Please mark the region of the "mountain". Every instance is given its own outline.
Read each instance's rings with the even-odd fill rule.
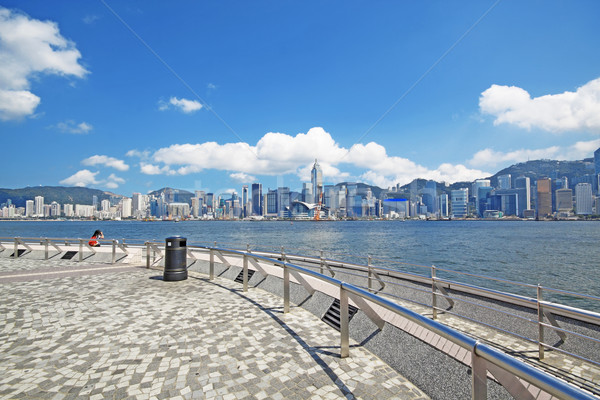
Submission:
[[[97,196],[99,203],[103,200],[108,199],[112,196],[125,197],[113,193],[100,190],[81,187],[42,186],[36,187],[29,187],[18,189],[10,189],[0,188],[0,204],[5,203],[9,198],[16,207],[25,207],[26,200],[33,200],[37,196],[43,196],[45,205],[55,201],[60,204],[73,204],[92,205],[93,200],[93,196]]]
[[[195,194],[188,191],[182,189],[178,189],[167,187],[154,191],[147,194],[152,195],[159,197],[163,193],[165,194],[165,198],[169,199],[170,196],[172,196],[172,201],[175,202],[187,203],[190,204],[191,202],[191,198],[195,196]]]
[[[503,175],[510,174],[513,180],[517,177],[522,176],[530,177],[531,184],[534,184],[538,179],[548,177],[553,179],[567,177],[569,182],[572,182],[574,178],[595,173],[593,157],[584,160],[572,161],[537,160],[520,163],[512,165],[498,172],[490,178],[492,187],[496,187],[498,176]]]

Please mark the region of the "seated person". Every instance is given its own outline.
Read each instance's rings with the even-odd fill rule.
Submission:
[[[88,243],[89,246],[94,247],[100,247],[100,243],[95,239],[100,239],[104,238],[103,234],[100,230],[96,230]]]

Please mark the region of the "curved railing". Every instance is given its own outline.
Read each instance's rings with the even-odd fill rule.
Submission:
[[[430,277],[373,266],[370,259],[367,265],[356,264],[316,257],[309,257],[287,254],[283,251],[275,253],[254,251],[222,248],[216,246],[188,246],[187,253],[194,263],[203,254],[208,256],[209,270],[209,279],[214,279],[215,257],[222,263],[228,263],[226,257],[236,257],[242,261],[243,291],[248,290],[248,275],[249,263],[257,270],[268,275],[261,263],[280,268],[283,285],[284,312],[290,312],[290,275],[310,292],[315,290],[307,278],[318,281],[335,288],[341,305],[340,327],[341,339],[341,357],[349,356],[349,329],[348,306],[350,298],[381,330],[384,322],[376,308],[390,311],[471,352],[472,384],[473,398],[480,399],[487,397],[487,372],[491,373],[513,396],[520,398],[528,390],[519,379],[529,383],[554,396],[567,399],[591,399],[595,397],[586,392],[510,356],[495,348],[436,321],[436,312],[449,312],[436,304],[437,297],[454,300],[461,300],[448,295],[447,289],[455,288],[480,294],[485,292],[492,298],[499,298],[532,308],[537,307],[539,315],[547,316],[549,310],[579,317],[596,323],[600,321],[597,314],[556,304],[465,284],[435,277],[436,268],[432,266],[432,273]],[[400,283],[384,278],[410,281],[431,285],[432,310],[433,320],[396,303],[384,296],[391,296],[381,290],[386,286]],[[13,257],[18,257],[20,247],[25,247],[26,251],[31,251],[34,243],[43,247],[47,259],[51,248],[61,252],[61,245],[78,247],[80,262],[84,251],[90,251],[94,256],[96,249],[87,245],[87,239],[25,238],[0,238],[0,252],[8,248],[1,243],[11,241],[14,249]],[[146,266],[150,267],[164,256],[162,242],[138,241],[105,239],[100,241],[102,245],[109,248],[115,263],[117,253],[127,256],[130,250],[136,249],[146,254]],[[366,286],[347,283],[335,277],[338,273],[365,279]],[[541,327],[576,334],[540,320]],[[543,347],[552,347],[543,342],[543,336],[539,342],[543,358]],[[377,282],[382,288],[373,288]]]

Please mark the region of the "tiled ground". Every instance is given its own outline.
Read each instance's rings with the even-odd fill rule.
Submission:
[[[132,269],[122,272],[108,268],[92,275],[78,264],[65,261],[20,260],[0,259],[0,270],[32,274],[35,270],[70,267],[73,271],[57,277],[46,275],[30,275],[21,282],[0,281],[0,398],[141,398],[301,399],[322,398],[425,399],[425,395],[366,349],[353,345],[350,358],[339,359],[339,334],[305,310],[296,307],[288,314],[282,314],[282,299],[257,288],[243,294],[239,285],[223,278],[210,282],[201,275],[192,276],[184,282],[163,282],[160,270]]]

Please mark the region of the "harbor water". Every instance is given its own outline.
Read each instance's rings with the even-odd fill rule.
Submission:
[[[440,268],[564,290],[600,297],[600,282],[598,278],[600,258],[600,226],[597,222],[479,221],[211,221],[152,222],[136,221],[0,221],[0,237],[89,238],[96,229],[102,229],[105,238],[138,241],[153,240],[164,242],[165,238],[176,235],[187,236],[188,244],[213,245],[215,240],[220,247],[260,249],[278,251],[283,247],[286,253],[317,255],[322,250],[327,258],[367,263],[367,256],[372,256],[374,265],[417,273],[428,276],[432,265]],[[458,275],[441,271],[438,276],[534,297],[536,290],[499,281],[482,280],[466,275]],[[548,298],[569,305],[596,310],[600,310],[600,304],[593,300],[549,293]]]

